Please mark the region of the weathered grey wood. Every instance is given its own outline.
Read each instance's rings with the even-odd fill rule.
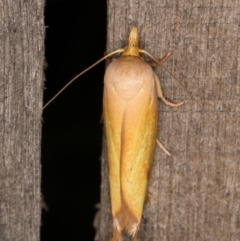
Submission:
[[[40,169],[41,117],[43,82],[44,38],[44,28],[43,15],[44,1],[39,0],[31,1],[19,0],[15,1],[3,0],[0,3],[0,113],[0,240],[5,241],[35,241],[40,240],[40,218],[41,214],[40,199]]]
[[[164,94],[167,99],[176,101],[185,100],[184,106],[174,109],[166,106],[159,101],[159,138],[173,156],[169,157],[157,147],[151,178],[149,190],[149,200],[146,204],[140,231],[140,241],[169,240],[183,241],[206,240],[236,241],[240,239],[240,127],[240,118],[239,51],[239,13],[240,9],[239,1],[204,1],[200,0],[192,1],[166,1],[152,0],[148,1],[130,0],[108,0],[108,23],[107,52],[125,46],[129,31],[132,26],[137,26],[140,31],[140,46],[160,59],[167,51],[172,50],[172,56],[164,65],[180,80],[198,101],[198,106],[186,91],[162,69],[158,68],[155,73],[160,77]],[[106,241],[111,237],[111,224],[106,157],[104,152],[102,168],[102,190],[99,240]]]

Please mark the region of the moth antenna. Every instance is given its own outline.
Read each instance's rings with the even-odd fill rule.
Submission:
[[[43,106],[42,111],[54,100],[64,91],[67,87],[79,77],[86,72],[95,66],[102,61],[111,56],[117,53],[120,53],[124,51],[124,49],[119,49],[105,56],[93,64],[89,67],[84,70],[73,78],[59,91]]]
[[[200,106],[199,102],[195,99],[193,95],[184,85],[179,79],[175,76],[166,68],[162,65],[162,61],[163,63],[165,59],[169,57],[170,53],[170,52],[167,53],[162,60],[159,61],[149,53],[144,50],[140,49],[139,50],[140,53],[144,53],[145,54],[151,58],[159,65],[173,78],[179,83],[190,96],[195,103],[199,106]],[[209,114],[205,111],[203,109],[203,111],[208,117],[215,125],[216,126],[217,126],[217,122],[211,118]]]

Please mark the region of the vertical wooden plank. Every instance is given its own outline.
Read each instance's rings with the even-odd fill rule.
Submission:
[[[198,101],[198,106],[188,93],[173,79],[165,72],[159,68],[155,71],[161,80],[165,97],[175,101],[184,100],[185,104],[180,108],[172,109],[159,102],[159,138],[166,147],[172,154],[171,158],[157,148],[153,166],[149,190],[149,200],[146,204],[140,231],[140,240],[238,240],[240,232],[239,219],[235,213],[239,213],[239,204],[240,162],[238,157],[239,151],[239,75],[239,47],[239,5],[238,1],[167,1],[114,1],[108,0],[108,39],[107,48],[108,52],[124,46],[131,26],[138,26],[140,33],[140,46],[160,59],[168,50],[172,50],[172,56],[165,65],[186,87]],[[103,154],[102,213],[102,221],[106,230],[100,230],[100,240],[108,240],[111,236],[111,220],[107,198],[109,190],[107,184],[106,158]]]
[[[1,18],[0,25],[0,51],[1,55],[0,76],[0,240],[13,241],[40,240],[41,208],[40,185],[40,154],[41,132],[41,118],[43,79],[44,41],[44,24],[43,17],[44,1],[11,1],[5,0],[0,2],[0,14]]]

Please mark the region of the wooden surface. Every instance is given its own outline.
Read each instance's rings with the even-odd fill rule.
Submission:
[[[40,169],[41,117],[43,82],[44,31],[43,16],[44,1],[12,1],[4,0],[0,2],[0,54],[1,58],[0,67],[0,240],[9,241],[35,241],[40,240],[40,219],[41,215],[40,178],[41,167]]]
[[[192,94],[199,104],[195,102],[186,90],[164,70],[157,68],[156,72],[161,81],[164,95],[168,100],[179,101],[184,99],[184,105],[178,108],[170,108],[159,101],[159,138],[166,148],[171,152],[172,156],[168,157],[162,150],[157,147],[153,165],[149,190],[149,196],[145,209],[140,230],[140,241],[155,240],[183,241],[204,240],[236,241],[240,239],[240,146],[240,106],[239,63],[239,15],[240,7],[238,1],[162,1],[156,0],[146,1],[108,0],[108,20],[107,53],[126,45],[128,33],[132,26],[138,26],[140,34],[140,47],[153,54],[157,58],[161,58],[168,50],[172,51],[172,57],[163,65],[175,75]],[[97,240],[109,240],[111,236],[111,223],[106,155],[104,149],[102,168],[102,187],[100,225]]]

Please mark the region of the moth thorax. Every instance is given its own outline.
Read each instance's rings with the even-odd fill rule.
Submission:
[[[139,48],[134,46],[128,46],[126,47],[125,47],[123,52],[122,55],[123,56],[140,56],[139,53]]]

